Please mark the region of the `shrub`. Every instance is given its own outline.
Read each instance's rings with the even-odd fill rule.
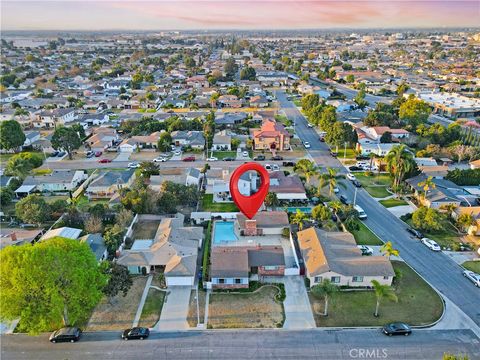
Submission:
[[[290,234],[290,229],[287,227],[286,227],[282,229],[282,237],[289,238]]]

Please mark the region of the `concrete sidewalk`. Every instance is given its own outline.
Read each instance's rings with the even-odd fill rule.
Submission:
[[[166,297],[160,317],[160,319],[154,327],[153,329],[157,331],[162,331],[183,330],[190,329],[187,320],[191,290],[192,290],[191,286],[173,286],[168,288],[168,293]]]

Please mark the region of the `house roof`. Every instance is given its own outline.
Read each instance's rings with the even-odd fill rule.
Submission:
[[[123,171],[109,171],[103,172],[89,184],[89,187],[99,187],[97,186],[107,187],[111,186],[115,184],[126,184],[130,179],[134,175],[135,169],[131,169]]]
[[[249,270],[248,261],[248,253],[245,248],[235,247],[213,247],[210,258],[211,262],[210,273],[211,277],[248,277]]]
[[[93,234],[89,234],[84,236],[79,239],[81,243],[87,243],[94,254],[95,254],[97,261],[101,260],[106,250],[106,248],[103,237],[100,233],[97,233]]]
[[[364,257],[356,245],[355,239],[352,234],[345,232],[327,232],[317,228],[311,227],[311,228],[297,232],[300,249],[304,259],[309,276],[317,276],[329,271],[348,276],[394,276],[393,268],[390,262],[386,257],[380,256],[374,256]]]
[[[284,171],[275,171],[270,174],[270,187],[269,191],[276,193],[305,193],[305,189],[303,184],[299,177],[296,175],[289,176],[285,176]]]
[[[40,240],[43,241],[43,240],[47,240],[54,237],[62,237],[70,239],[78,239],[83,230],[79,229],[68,227],[61,227],[59,228],[47,231],[41,238]]]
[[[257,228],[270,228],[289,227],[289,222],[287,213],[283,211],[262,211],[257,213],[253,219],[257,221],[256,222]],[[237,213],[237,220],[241,229],[245,229],[245,222],[247,219],[247,217],[241,213]]]
[[[264,120],[260,129],[254,130],[252,132],[253,137],[257,138],[264,137],[276,137],[282,135],[286,136],[290,136],[287,130],[285,130],[284,126],[281,124],[272,119],[267,119],[265,120]]]

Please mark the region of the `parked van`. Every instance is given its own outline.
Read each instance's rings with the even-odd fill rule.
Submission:
[[[354,208],[358,213],[359,220],[360,219],[367,219],[367,215],[363,209],[358,205],[355,205]]]

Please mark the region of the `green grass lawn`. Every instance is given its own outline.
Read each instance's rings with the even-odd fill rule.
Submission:
[[[402,274],[398,284],[394,284],[395,292],[398,298],[398,302],[383,300],[380,305],[378,318],[374,316],[376,297],[374,291],[354,291],[348,292],[344,291],[338,292],[331,298],[327,317],[320,315],[323,310],[323,298],[317,298],[310,293],[309,295],[314,316],[317,326],[381,326],[389,322],[402,321],[412,325],[426,325],[432,323],[441,316],[443,309],[443,304],[441,299],[435,291],[424,281],[405,263],[398,261],[391,261],[394,268],[400,270]]]
[[[424,235],[424,236],[429,238],[437,242],[440,246],[445,247],[449,247],[451,248],[459,245],[459,239],[460,235],[456,231],[452,224],[448,220],[444,220],[444,230],[437,232],[428,232],[424,230],[419,229]],[[409,225],[414,228],[413,224],[412,219],[409,219],[405,222]]]
[[[480,274],[480,261],[467,261],[463,263],[462,266],[469,270],[474,272]]]
[[[301,99],[294,99],[292,100],[295,105],[295,106],[300,107],[302,106],[301,101]]]
[[[231,157],[236,158],[237,152],[235,151],[214,151],[213,156],[216,157],[221,160],[227,157]]]
[[[346,155],[345,158],[348,159],[355,159],[357,155],[356,154],[355,150],[351,148],[347,148],[345,153],[345,149],[340,147],[339,148],[338,157],[341,161],[342,160],[344,159],[344,155]]]
[[[391,178],[386,174],[376,174],[376,173],[372,176],[368,176],[362,173],[355,173],[356,178],[360,181],[365,189],[372,197],[378,198],[382,198],[392,195],[387,190],[391,183]]]
[[[353,234],[358,245],[383,245],[382,241],[364,224],[360,221],[358,221],[359,226],[359,230],[353,231],[352,234]]]
[[[214,203],[213,200],[213,194],[204,194],[204,195],[202,199],[202,207],[203,211],[218,212],[237,212],[239,211],[237,207],[234,203]]]
[[[143,308],[139,323],[139,326],[152,327],[157,323],[160,317],[161,312],[163,305],[166,292],[162,291],[152,288],[150,288]]]
[[[408,204],[406,201],[400,199],[390,198],[392,199],[381,200],[379,201],[384,207],[389,208],[399,206],[409,205]]]

